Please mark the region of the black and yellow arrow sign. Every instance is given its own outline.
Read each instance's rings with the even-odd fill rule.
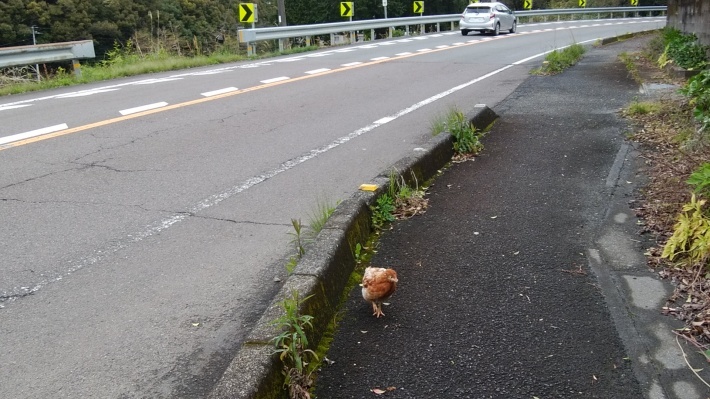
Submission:
[[[638,6],[638,0],[631,0],[631,6]]]
[[[352,17],[354,12],[354,3],[352,2],[341,2],[340,5],[341,16],[344,17]]]
[[[413,4],[413,12],[416,14],[423,14],[424,8],[424,1],[414,1]]]
[[[533,0],[524,0],[523,4],[523,8],[527,10],[528,10],[532,9],[532,6]]]
[[[241,3],[239,6],[239,22],[250,23],[254,23],[254,3]]]
[[[586,6],[586,0],[579,0],[579,7],[585,8]]]

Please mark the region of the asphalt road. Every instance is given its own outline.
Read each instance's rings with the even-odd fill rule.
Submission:
[[[283,277],[285,260],[293,254],[289,235],[291,218],[307,219],[320,198],[334,203],[429,139],[428,127],[434,117],[457,105],[483,103],[494,107],[514,91],[543,52],[566,44],[663,26],[665,20],[641,20],[520,26],[520,34],[495,38],[444,34],[335,49],[265,61],[161,74],[4,98],[0,102],[0,183],[0,296],[2,300],[0,312],[0,397],[195,397],[207,392],[228,364],[244,336],[278,287],[273,277]],[[7,137],[61,125],[53,134],[11,141]]]
[[[632,327],[629,342],[623,343],[619,331],[644,322],[631,302],[624,279],[604,288],[599,281],[607,280],[614,261],[598,254],[627,247],[626,263],[619,267],[636,278],[653,281],[641,255],[649,237],[636,236],[619,243],[600,238],[610,225],[633,224],[628,187],[639,179],[624,143],[627,125],[617,112],[639,95],[638,88],[617,56],[620,52],[640,50],[637,39],[589,51],[580,64],[555,77],[530,77],[494,109],[500,117],[484,141],[485,150],[475,161],[453,165],[431,186],[429,208],[424,215],[395,223],[392,230],[383,233],[371,264],[397,269],[399,285],[384,318],[376,319],[356,288],[350,294],[337,332],[326,357],[334,363],[318,371],[316,397],[332,399],[355,398],[700,398],[704,389],[676,390],[685,380],[695,381],[689,370],[662,385],[652,381],[670,371],[654,364],[656,353],[668,351],[657,341],[638,355],[634,346],[649,339]],[[372,392],[373,388],[385,391],[380,397]],[[676,343],[669,339],[672,354]],[[661,327],[668,335],[672,327]],[[645,374],[638,368],[649,367]]]

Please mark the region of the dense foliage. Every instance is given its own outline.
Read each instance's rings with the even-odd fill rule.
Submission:
[[[239,1],[235,0],[2,0],[0,4],[0,47],[28,45],[33,43],[33,26],[37,33],[35,37],[37,43],[45,43],[91,39],[95,42],[98,57],[113,49],[115,41],[123,45],[130,40],[139,51],[165,50],[174,53],[191,55],[209,53],[219,49],[221,43],[237,35]],[[341,0],[283,0],[285,4],[286,22],[291,25],[342,21],[339,5]],[[459,13],[469,1],[465,0],[425,0],[424,15]],[[259,19],[257,26],[278,26],[277,0],[250,0],[258,6]],[[354,19],[384,18],[384,10],[381,0],[355,1]],[[387,10],[388,17],[413,16],[412,0],[389,0]],[[576,7],[579,0],[533,0],[533,8],[561,8]],[[587,7],[628,5],[629,0],[587,0]],[[522,9],[523,0],[502,0],[513,9]],[[665,1],[639,0],[640,5],[665,5]]]

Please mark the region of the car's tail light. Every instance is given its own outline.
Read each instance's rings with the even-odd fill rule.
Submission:
[[[489,15],[489,19],[491,20],[495,19],[495,15],[496,14],[492,13]]]

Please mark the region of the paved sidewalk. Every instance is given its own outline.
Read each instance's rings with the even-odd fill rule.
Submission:
[[[633,146],[623,140],[629,128],[616,112],[641,94],[616,55],[637,50],[648,40],[642,37],[589,50],[580,64],[555,77],[531,77],[494,110],[500,116],[486,140],[484,153],[474,161],[452,166],[431,186],[429,210],[423,215],[399,223],[382,235],[373,265],[396,268],[400,283],[383,318],[376,319],[356,288],[350,294],[340,326],[327,357],[335,363],[319,371],[316,392],[318,399],[361,398],[666,398],[705,399],[710,392],[689,370],[671,331],[681,325],[659,313],[670,287],[646,267],[643,253],[651,237],[639,236],[635,216],[628,203],[641,180]],[[705,368],[693,349],[682,344],[697,369]],[[381,396],[371,392],[375,387],[386,391]],[[700,373],[709,381],[707,370]]]

